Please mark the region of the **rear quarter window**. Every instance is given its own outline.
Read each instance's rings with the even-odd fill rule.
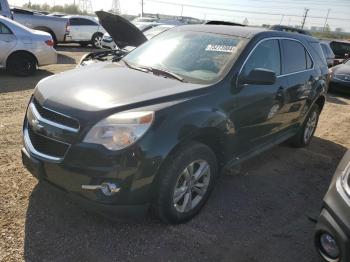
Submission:
[[[312,68],[312,60],[310,56],[305,48],[300,42],[292,40],[282,40],[283,49],[284,57],[283,66],[284,64],[284,70],[283,70],[285,74],[299,72],[308,69]]]

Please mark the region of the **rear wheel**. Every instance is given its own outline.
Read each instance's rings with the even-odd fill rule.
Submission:
[[[218,172],[217,161],[215,155],[211,149],[205,145],[197,142],[193,142],[188,145],[179,149],[165,165],[159,175],[159,180],[156,197],[154,198],[153,208],[157,216],[165,223],[176,224],[186,222],[195,216],[201,209],[207,200],[213,188]]]
[[[298,132],[295,136],[291,138],[290,142],[292,146],[299,147],[303,147],[309,145],[311,141],[316,130],[319,118],[320,110],[319,106],[315,103],[311,108],[309,113],[305,119],[304,122]]]
[[[7,70],[11,73],[20,76],[27,76],[33,74],[36,70],[37,63],[35,58],[31,54],[25,53],[16,53],[9,56],[7,63]]]
[[[94,48],[102,48],[102,43],[101,45],[103,34],[101,33],[95,33],[92,38],[91,40],[91,44],[92,44]]]

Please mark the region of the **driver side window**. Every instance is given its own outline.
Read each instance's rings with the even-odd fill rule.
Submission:
[[[251,54],[246,63],[242,71],[244,75],[248,75],[253,69],[260,68],[270,70],[275,72],[277,76],[281,74],[281,59],[279,41],[275,39],[271,40],[267,40],[260,43],[254,50]]]

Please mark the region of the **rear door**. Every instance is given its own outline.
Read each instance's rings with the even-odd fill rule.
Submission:
[[[236,92],[238,107],[233,114],[232,120],[235,124],[240,142],[239,148],[240,154],[246,153],[274,139],[284,124],[283,110],[285,101],[284,94],[284,90],[287,86],[286,77],[281,75],[281,52],[280,44],[278,39],[267,39],[257,44],[248,57],[240,73],[239,78],[247,76],[252,70],[260,68],[270,70],[275,72],[277,77],[275,83],[271,85],[267,85],[247,84],[241,85],[237,83]]]
[[[70,32],[73,41],[90,41],[94,33],[98,31],[98,27],[99,27],[98,23],[93,21],[89,19],[81,18],[71,18],[70,21]]]
[[[0,65],[4,66],[6,64],[6,60],[8,56],[12,50],[16,45],[17,41],[16,37],[13,33],[6,25],[1,22],[0,23]]]
[[[296,40],[290,39],[283,39],[282,42],[282,62],[282,74],[287,77],[288,85],[285,91],[286,102],[285,105],[285,125],[290,126],[297,124],[313,86],[316,83],[317,73],[314,67],[314,62],[310,54],[302,43]]]

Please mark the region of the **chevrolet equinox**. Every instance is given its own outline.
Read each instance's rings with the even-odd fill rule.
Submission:
[[[300,34],[267,30],[259,28],[222,25],[188,25],[172,29],[143,44],[117,62],[101,62],[49,77],[39,82],[29,103],[24,121],[22,159],[25,166],[35,177],[65,191],[89,208],[113,218],[143,214],[150,210],[165,223],[182,223],[194,217],[206,202],[222,169],[233,166],[275,145],[287,140],[296,147],[307,146],[312,138],[325,102],[328,68],[319,43],[315,38]]]

